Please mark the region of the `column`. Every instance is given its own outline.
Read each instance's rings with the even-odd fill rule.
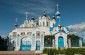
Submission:
[[[71,47],[71,38],[69,38],[68,41],[68,47]]]
[[[80,38],[79,41],[79,47],[82,47],[82,38]]]
[[[55,47],[55,40],[53,38],[52,43],[52,47]]]

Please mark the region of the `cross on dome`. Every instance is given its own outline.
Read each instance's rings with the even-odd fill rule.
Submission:
[[[46,13],[44,8],[43,15],[46,16]]]
[[[28,18],[28,12],[25,12],[26,16],[26,21]]]
[[[15,27],[19,26],[18,25],[18,20],[17,17],[15,21],[16,21]]]

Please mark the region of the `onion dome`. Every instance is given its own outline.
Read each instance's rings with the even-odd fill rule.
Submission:
[[[54,15],[52,19],[56,19]]]
[[[25,20],[24,23],[24,27],[27,28],[28,26],[28,22],[29,24],[28,20]]]
[[[58,10],[56,13],[56,16],[60,16],[61,14]]]
[[[17,25],[19,24],[15,24],[15,27],[19,26]]]
[[[18,21],[16,17],[16,22],[15,27],[18,27]]]
[[[61,13],[59,11],[59,5],[57,3],[56,7],[57,5],[57,10],[56,14],[55,14],[57,18],[60,18]]]
[[[63,26],[60,24],[58,24],[58,28],[61,28]]]
[[[45,16],[47,16],[45,10],[43,13],[43,16],[47,17]]]
[[[33,16],[31,20],[35,20],[35,18]]]

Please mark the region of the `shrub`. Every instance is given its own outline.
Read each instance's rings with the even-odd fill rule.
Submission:
[[[63,54],[67,55],[80,54],[85,55],[85,48],[72,48],[62,49],[58,49],[58,50],[54,48],[55,49],[49,49],[45,48],[43,51],[43,53],[48,54],[46,55],[50,55]]]

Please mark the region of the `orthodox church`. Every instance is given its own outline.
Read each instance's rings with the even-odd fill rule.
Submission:
[[[37,22],[34,17],[33,15],[31,20],[28,20],[28,14],[26,11],[26,18],[23,24],[20,25],[20,27],[16,27],[18,26],[17,18],[16,21],[16,25],[15,23],[16,28],[9,33],[9,39],[10,37],[9,42],[9,48],[7,49],[12,50],[24,50],[22,51],[27,50],[31,50],[42,51],[43,50],[45,46],[44,45],[44,36],[47,35],[54,35],[55,37],[55,39],[54,43],[55,43],[54,45],[57,49],[59,47],[63,48],[67,48],[68,47],[67,40],[67,35],[69,32],[67,28],[63,26],[60,20],[61,17],[59,16],[61,15],[58,8],[58,3],[57,6],[57,10],[56,15],[51,18],[48,16],[47,15],[45,11],[44,10],[43,15],[40,16]]]

